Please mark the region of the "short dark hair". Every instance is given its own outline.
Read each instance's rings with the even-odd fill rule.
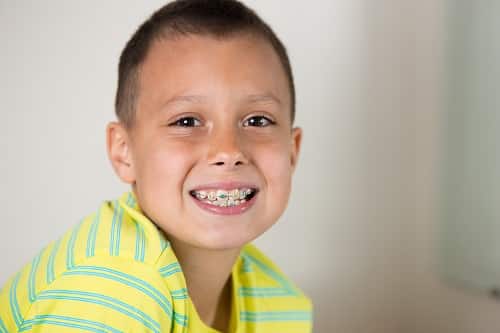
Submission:
[[[293,123],[295,115],[295,90],[292,70],[286,48],[270,27],[252,10],[237,0],[178,0],[165,5],[154,13],[140,26],[127,43],[120,56],[118,72],[118,84],[115,102],[115,112],[119,120],[128,128],[134,124],[136,104],[140,89],[139,80],[140,66],[144,61],[151,46],[154,41],[192,34],[197,35],[208,35],[217,38],[225,38],[247,33],[260,37],[269,42],[278,56],[287,77],[291,100],[291,118]]]

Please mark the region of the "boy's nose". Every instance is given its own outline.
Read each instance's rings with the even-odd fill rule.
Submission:
[[[210,142],[208,161],[210,165],[219,166],[223,166],[227,168],[233,168],[237,166],[247,164],[248,160],[243,151],[241,141],[237,134],[233,131],[227,132],[221,133],[217,133]]]

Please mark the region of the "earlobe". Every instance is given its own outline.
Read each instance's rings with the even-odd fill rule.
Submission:
[[[302,129],[298,127],[296,127],[292,129],[292,137],[291,146],[292,144],[291,153],[291,163],[292,171],[294,171],[296,167],[298,160],[300,152],[301,145],[302,139]]]
[[[132,156],[130,146],[130,139],[127,131],[121,123],[117,122],[112,122],[108,124],[106,131],[106,142],[108,157],[112,165],[114,170],[121,180],[132,185],[135,181],[135,174]]]

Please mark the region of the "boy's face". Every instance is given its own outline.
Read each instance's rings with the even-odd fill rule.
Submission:
[[[159,226],[170,238],[199,248],[220,249],[238,248],[254,239],[275,223],[286,207],[290,191],[291,178],[297,159],[301,136],[301,129],[291,127],[290,98],[286,77],[278,58],[271,46],[263,40],[251,37],[236,37],[219,40],[210,37],[191,36],[155,42],[141,68],[139,78],[139,94],[134,125],[128,132],[118,122],[108,126],[108,150],[115,170],[124,181],[132,184],[140,206],[145,214]]]

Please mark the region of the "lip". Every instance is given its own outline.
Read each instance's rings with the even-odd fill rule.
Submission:
[[[241,214],[245,212],[253,206],[258,195],[258,191],[251,199],[237,206],[227,207],[222,207],[213,205],[199,200],[194,198],[195,197],[190,196],[192,200],[194,200],[197,205],[204,210],[219,215],[236,215]]]
[[[246,182],[241,182],[231,181],[229,182],[217,182],[205,184],[196,187],[191,189],[190,191],[200,191],[204,190],[215,189],[230,190],[238,188],[238,189],[245,188],[249,188],[259,190],[259,188],[254,184]]]
[[[237,206],[227,207],[222,207],[213,205],[199,200],[190,195],[191,199],[194,200],[197,205],[204,210],[214,214],[221,215],[236,215],[241,214],[245,212],[253,206],[259,193],[259,189],[254,183],[231,181],[227,181],[225,182],[217,182],[204,184],[196,187],[190,190],[189,192],[193,191],[214,190],[212,189],[230,190],[235,189],[248,188],[255,189],[257,193],[249,200]]]

